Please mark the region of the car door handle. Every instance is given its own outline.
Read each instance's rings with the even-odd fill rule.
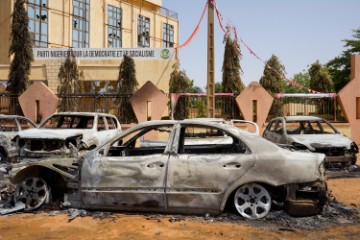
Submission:
[[[236,169],[237,169],[241,168],[241,164],[237,162],[233,162],[231,163],[227,163],[223,165],[223,168]]]
[[[165,164],[161,162],[156,162],[158,163],[151,163],[146,166],[149,168],[162,168],[166,165]]]

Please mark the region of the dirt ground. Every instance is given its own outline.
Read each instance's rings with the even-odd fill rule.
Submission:
[[[39,211],[35,213],[20,213],[0,216],[0,239],[113,239],[218,239],[265,239],[269,240],[276,239],[360,239],[360,176],[340,177],[335,174],[327,182],[332,195],[331,200],[321,215],[303,218],[293,218],[279,210],[272,211],[265,219],[254,221],[246,220],[233,213],[226,213],[219,216],[202,216],[147,214],[140,214],[97,212],[91,212],[76,209]]]

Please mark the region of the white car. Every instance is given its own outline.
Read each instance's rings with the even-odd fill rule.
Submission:
[[[357,154],[359,150],[357,144],[351,139],[342,134],[332,125],[324,119],[318,117],[308,116],[290,116],[288,117],[278,117],[271,120],[263,133],[263,137],[277,144],[290,145],[297,150],[306,150],[318,153],[323,153],[326,155],[325,164],[326,167],[343,167],[356,164]]]
[[[121,132],[121,127],[119,122],[114,115],[103,113],[81,112],[60,112],[52,115],[48,118],[36,129],[31,129],[20,132],[16,135],[15,140],[19,148],[19,158],[34,158],[45,157],[53,155],[59,155],[70,156],[79,151],[77,150],[89,150],[93,149],[114,137]]]
[[[17,115],[6,115],[0,114],[0,163],[16,162],[17,160],[18,152],[16,146],[12,143],[12,139],[21,131],[31,128],[37,128],[36,124],[29,119],[25,117]]]

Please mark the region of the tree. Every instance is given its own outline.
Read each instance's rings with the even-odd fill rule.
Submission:
[[[334,92],[333,87],[334,85],[332,80],[331,79],[326,67],[324,67],[318,62],[320,61],[316,61],[315,63],[311,65],[309,69],[310,83],[310,88],[313,90],[326,93]]]
[[[241,69],[239,60],[240,58],[240,49],[238,44],[235,39],[231,39],[230,35],[225,35],[225,40],[224,38],[225,43],[224,60],[222,69],[223,73],[222,80],[222,88],[223,92],[232,93],[238,94],[242,92],[245,88],[240,76]]]
[[[351,59],[351,54],[360,54],[360,28],[353,30],[353,35],[354,39],[350,40],[348,39],[343,40],[345,43],[344,47],[348,48],[340,55],[329,61],[326,65],[328,69],[330,75],[333,80],[335,92],[339,92],[350,80],[351,74],[351,65],[350,67]]]
[[[260,80],[260,84],[272,95],[275,93],[282,93],[284,90],[285,86],[284,81],[282,77],[284,74],[285,69],[283,65],[282,66],[278,58],[278,57],[273,54],[270,59],[266,62],[266,65],[264,70],[263,75]],[[269,118],[271,118],[275,116],[279,116],[283,115],[282,107],[283,103],[282,104],[281,100],[278,100],[274,101],[269,113]]]
[[[189,92],[190,88],[189,85],[190,81],[189,79],[184,71],[179,70],[179,66],[176,62],[173,66],[173,70],[170,76],[169,87],[169,93],[184,93]],[[180,97],[177,104],[175,113],[174,114],[174,118],[177,119],[183,119],[187,118],[187,103],[186,98],[182,97]]]
[[[61,66],[58,75],[59,81],[60,79],[60,84],[58,88],[58,92],[61,97],[60,105],[59,107],[61,111],[78,111],[79,103],[79,98],[75,96],[68,96],[72,94],[80,93],[81,89],[80,85],[80,81],[83,77],[83,72],[79,70],[77,65],[75,56],[71,48],[67,52],[66,58],[64,62]]]
[[[136,78],[136,72],[135,63],[133,59],[129,56],[125,55],[123,60],[119,67],[118,86],[118,94],[126,94],[120,97],[119,106],[119,118],[121,122],[132,122],[136,121],[136,117],[130,103],[129,98],[125,95],[130,95],[134,94],[138,86],[138,82]]]
[[[305,87],[306,89],[310,88],[310,76],[308,72],[306,71],[304,71],[297,74],[295,74],[292,80],[294,82]],[[305,90],[300,88],[292,85],[289,83],[287,83],[284,88],[284,92],[287,93],[302,93],[307,90]]]
[[[260,80],[260,84],[272,95],[275,93],[280,93],[284,91],[284,81],[282,77],[284,74],[285,69],[283,65],[282,66],[278,58],[278,57],[273,54],[270,59],[266,62],[266,64],[265,68],[263,72],[263,75]]]
[[[6,89],[10,94],[18,95],[24,92],[27,88],[29,84],[29,77],[31,70],[31,63],[33,60],[32,43],[28,28],[29,23],[29,19],[26,11],[24,6],[25,0],[16,0],[14,4],[14,9],[12,17],[11,30],[11,42],[9,50],[9,55],[13,55],[13,59],[11,63],[8,77],[8,81]],[[10,114],[22,114],[22,112],[17,98],[12,98],[10,102]]]
[[[222,91],[226,93],[232,93],[236,95],[240,94],[245,88],[240,76],[241,72],[240,61],[241,54],[240,53],[240,48],[236,40],[231,38],[230,34],[226,34],[224,38],[225,45],[224,58],[222,70],[223,71],[222,82]],[[221,105],[222,111],[222,117],[227,118],[234,115],[234,110],[238,109],[234,105],[234,98],[224,97],[222,103],[223,101],[222,107]]]

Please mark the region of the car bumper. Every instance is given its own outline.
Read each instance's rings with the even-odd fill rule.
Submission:
[[[296,184],[288,186],[288,197],[285,204],[285,209],[289,215],[301,217],[314,215],[321,212],[328,198],[326,182],[317,182],[313,184],[303,185],[296,185]]]

